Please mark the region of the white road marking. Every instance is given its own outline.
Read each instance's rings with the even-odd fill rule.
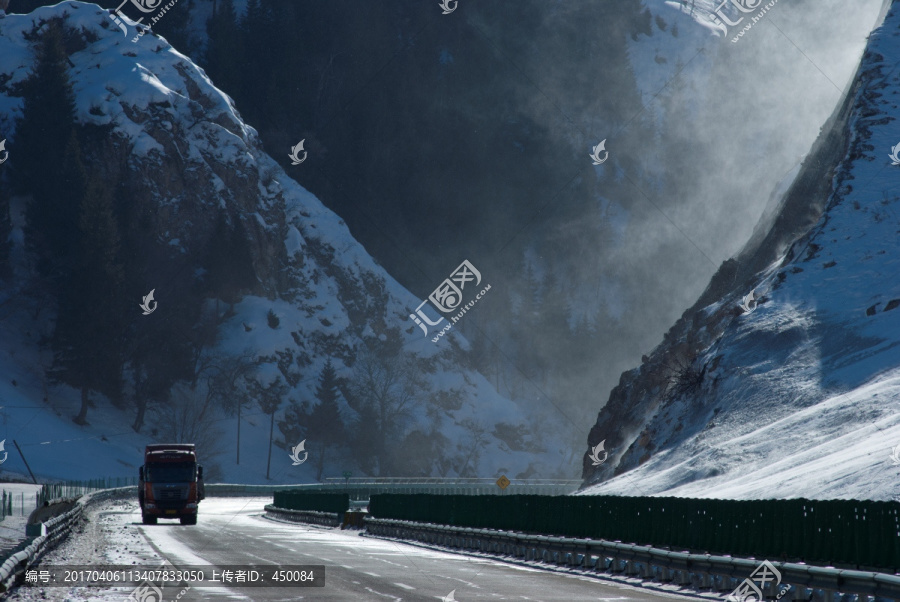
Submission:
[[[404,583],[395,582],[394,585],[409,590],[414,590],[417,588],[403,584]]]

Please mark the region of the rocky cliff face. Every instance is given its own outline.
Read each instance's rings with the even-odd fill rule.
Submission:
[[[696,304],[684,313],[637,369],[624,373],[590,432],[582,469],[586,493],[665,494],[710,497],[869,497],[883,500],[893,493],[888,479],[871,477],[883,472],[890,448],[900,441],[895,403],[883,403],[894,387],[900,359],[897,353],[898,298],[896,256],[900,220],[897,216],[896,173],[888,157],[896,108],[889,99],[898,85],[892,69],[899,50],[888,34],[900,19],[896,4],[873,36],[855,79],[774,212],[737,257],[724,263]],[[599,466],[589,454],[601,441],[609,455]]]
[[[466,341],[452,332],[435,345],[409,317],[421,302],[389,276],[351,235],[343,221],[303,188],[263,150],[255,130],[243,122],[231,99],[215,87],[201,68],[148,30],[136,43],[116,26],[109,13],[92,4],[66,2],[25,15],[8,15],[0,21],[0,112],[15,168],[15,122],[23,112],[22,86],[33,68],[33,45],[52,18],[63,23],[79,124],[94,134],[84,158],[114,186],[133,227],[139,227],[159,244],[149,249],[126,249],[127,253],[149,253],[145,290],[131,291],[136,301],[155,287],[160,317],[178,294],[173,288],[177,274],[198,272],[220,217],[243,228],[256,279],[222,325],[215,353],[235,356],[249,352],[291,385],[283,401],[313,399],[317,375],[330,357],[340,376],[350,378],[364,348],[380,344],[402,351],[405,361],[426,381],[424,391],[403,413],[404,430],[427,442],[416,465],[427,475],[433,470],[450,475],[465,469],[470,474],[525,473],[546,461],[558,465],[558,453],[541,446],[513,450],[498,434],[497,424],[521,425],[523,412],[516,405],[497,394],[484,378],[461,360]],[[17,279],[9,284],[22,292],[28,267],[21,228],[17,223]],[[53,323],[38,324],[39,334],[6,322],[7,335],[24,337],[33,346]],[[352,423],[355,411],[344,405],[345,418]],[[416,456],[408,446],[402,455]]]

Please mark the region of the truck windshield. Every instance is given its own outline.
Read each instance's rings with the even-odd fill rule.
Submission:
[[[146,466],[145,475],[145,480],[148,482],[163,483],[168,482],[193,482],[196,471],[196,463],[150,463]]]

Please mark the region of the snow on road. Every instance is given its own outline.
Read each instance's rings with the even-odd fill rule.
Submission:
[[[552,571],[480,557],[463,555],[387,540],[362,536],[356,531],[344,531],[308,525],[273,521],[261,516],[269,498],[216,498],[203,501],[198,526],[183,526],[173,521],[151,526],[142,525],[136,502],[129,500],[92,504],[78,532],[44,558],[39,568],[81,565],[125,564],[147,569],[160,567],[165,560],[167,568],[191,565],[325,565],[325,588],[220,586],[193,587],[186,590],[176,583],[162,587],[162,602],[204,600],[245,600],[260,601],[312,599],[317,600],[440,600],[453,591],[457,600],[621,600],[625,602],[649,602],[667,599],[712,598],[676,592],[676,587],[641,582],[633,578],[595,578],[562,570]],[[127,601],[133,587],[101,588],[40,587],[26,585],[13,592],[10,601]]]

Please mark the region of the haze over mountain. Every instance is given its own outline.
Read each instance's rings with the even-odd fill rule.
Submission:
[[[604,440],[610,461],[598,466],[585,455],[586,494],[649,495],[731,498],[895,499],[900,450],[900,310],[897,255],[900,226],[896,119],[900,81],[895,70],[900,51],[895,33],[900,25],[900,5],[884,3],[891,8],[880,27],[873,32],[854,79],[799,170],[791,173],[773,200],[771,215],[735,260],[723,265],[697,303],[675,324],[640,367],[623,374],[590,434],[589,448]]]
[[[6,435],[21,441],[32,467],[43,477],[132,475],[144,441],[157,439],[193,441],[201,445],[212,476],[252,482],[336,476],[349,469],[357,474],[470,475],[562,473],[560,449],[515,438],[529,429],[525,411],[500,395],[467,363],[464,339],[451,332],[436,346],[409,319],[419,301],[387,274],[350,235],[343,221],[293,180],[260,148],[257,133],[195,64],[150,32],[137,44],[121,34],[107,12],[90,3],[66,2],[24,15],[7,15],[0,23],[0,110],[8,146],[3,202],[11,244],[4,254],[2,381]],[[286,450],[303,440],[315,461],[291,471]],[[237,465],[237,411],[244,413],[243,463]],[[274,428],[276,460],[269,470],[269,428]],[[20,458],[11,458],[4,470],[24,472]],[[533,418],[552,426],[553,416]]]
[[[270,418],[260,408],[277,399],[275,441],[287,446],[318,435],[308,430],[328,358],[337,370],[332,387],[345,430],[320,435],[328,457],[325,473],[533,477],[576,477],[588,427],[623,370],[633,367],[703,290],[712,274],[778,213],[770,204],[806,154],[851,77],[881,2],[783,2],[736,44],[720,36],[708,18],[713,2],[463,3],[450,16],[416,2],[181,1],[161,21],[136,42],[93,5],[67,2],[0,22],[0,126],[12,158],[3,168],[12,220],[2,226],[14,242],[6,252],[4,339],[12,376],[3,393],[27,407],[7,427],[18,433],[47,397],[59,440],[70,438],[69,416],[86,407],[72,387],[89,391],[81,437],[124,432],[121,451],[93,451],[111,459],[97,473],[118,474],[114,456],[131,457],[147,438],[205,436],[219,444],[222,475],[232,478],[263,479]],[[27,112],[28,85],[49,21],[65,15],[59,47],[73,86],[74,123],[24,141],[16,124]],[[465,259],[492,288],[438,344],[425,337],[408,316]],[[85,385],[63,355],[75,333],[86,331],[111,352],[94,359],[112,372]],[[394,377],[396,420],[370,413],[380,402],[360,398],[367,366]],[[118,245],[93,247],[70,226],[79,222],[76,197],[92,198],[94,233],[117,231]],[[253,470],[231,462],[239,398],[254,422],[242,431],[255,456]],[[69,474],[80,462],[47,445],[45,451],[48,476]],[[10,173],[17,171],[84,185],[32,188]],[[27,207],[38,198],[50,203],[59,219],[30,224]],[[75,260],[89,253],[112,260],[97,274]],[[145,317],[135,305],[153,288],[160,309]],[[628,441],[643,418],[608,426]],[[588,153],[603,139],[610,159],[594,166]],[[303,139],[308,157],[294,166],[287,152]],[[10,11],[27,12],[44,2],[13,0]],[[49,99],[34,98],[37,114],[54,114]],[[234,374],[242,384],[232,396],[219,392]],[[262,361],[254,378],[244,379],[246,364]],[[195,427],[214,419],[222,431]]]

